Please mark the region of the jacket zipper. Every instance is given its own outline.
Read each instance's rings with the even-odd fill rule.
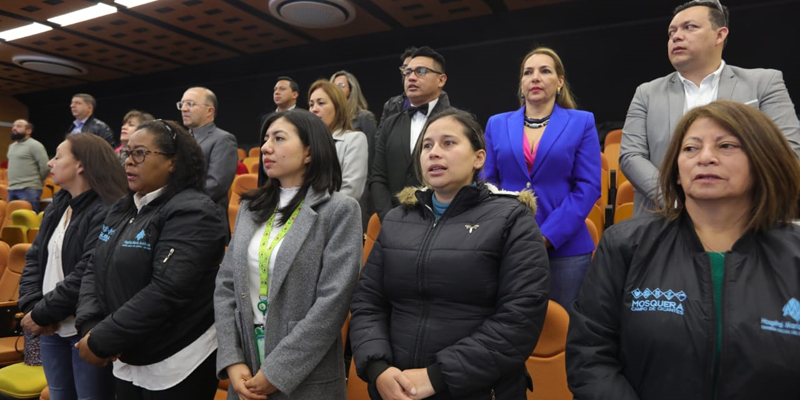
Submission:
[[[422,332],[425,320],[427,319],[428,309],[427,299],[426,299],[423,286],[423,266],[434,229],[436,228],[438,221],[434,218],[434,222],[427,230],[423,239],[423,244],[417,259],[417,269],[416,273],[418,290],[422,298],[423,306],[422,315],[418,327],[416,338],[416,342],[413,359],[415,366],[419,366],[420,362],[419,357],[422,339]],[[426,203],[425,207],[430,211],[433,217],[433,210]]]
[[[491,389],[491,400],[496,400],[495,394],[495,390],[493,389]]]
[[[724,273],[727,271],[727,256],[723,260],[723,279],[720,298],[720,322],[719,327],[722,331],[720,336],[719,355],[717,366],[717,377],[716,386],[712,388],[712,393],[714,393],[714,400],[719,399],[719,392],[718,388],[720,387],[719,383],[721,381],[723,361],[724,345],[726,336],[726,332],[724,328],[725,320],[725,302],[726,296],[725,296],[727,284],[726,283],[728,274]]]
[[[175,250],[174,248],[171,248],[167,256],[164,258],[163,263],[166,264],[170,257],[174,254]]]

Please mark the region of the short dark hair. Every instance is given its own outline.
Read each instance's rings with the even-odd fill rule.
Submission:
[[[445,73],[445,60],[443,56],[439,53],[427,46],[422,46],[412,53],[411,58],[420,57],[428,57],[434,60],[434,64],[435,63],[440,72]]]
[[[421,166],[421,159],[422,145],[425,133],[431,124],[436,121],[445,118],[452,118],[464,128],[463,132],[471,144],[473,151],[486,150],[486,145],[483,128],[478,122],[474,114],[453,107],[449,107],[429,118],[425,124],[414,148],[413,156],[413,160],[415,171],[417,178],[420,182],[424,182]],[[482,168],[475,171],[473,175],[473,181],[478,181]]]
[[[709,8],[709,18],[712,28],[717,29],[721,27],[728,27],[729,23],[729,12],[728,8],[717,1],[703,0],[698,1],[691,1],[683,4],[675,8],[673,12],[673,16],[686,9],[697,6],[703,6]]]
[[[289,82],[292,92],[298,92],[299,94],[299,86],[297,82],[293,79],[291,77],[285,76],[279,76],[276,81],[277,82],[284,80]]]
[[[112,203],[119,199],[127,193],[128,187],[124,169],[110,144],[98,136],[90,133],[67,134],[65,141],[70,142],[72,156],[83,165],[83,176],[89,186],[93,190],[107,203]]]
[[[406,58],[412,57],[412,56],[418,49],[417,47],[413,46],[406,48],[400,57],[401,64],[404,62]]]
[[[72,98],[80,98],[86,102],[87,104],[91,105],[93,109],[97,107],[97,103],[95,98],[91,95],[86,93],[79,93],[74,95],[73,94]]]
[[[203,152],[193,136],[188,133],[181,125],[173,121],[155,120],[140,124],[136,131],[144,130],[153,135],[153,140],[157,150],[171,155],[174,160],[174,169],[170,175],[164,193],[169,197],[188,188],[193,188],[203,192],[205,186],[206,170],[206,164]]]
[[[285,207],[277,210],[277,222],[282,225],[304,198],[309,188],[321,192],[326,191],[330,193],[340,190],[342,182],[342,173],[338,160],[335,145],[329,130],[319,117],[306,110],[300,109],[294,109],[273,114],[265,122],[262,128],[262,139],[270,126],[279,119],[284,119],[295,127],[302,144],[309,147],[311,160],[306,169],[300,190]],[[278,179],[266,177],[264,184],[258,188],[242,194],[241,200],[249,200],[248,210],[255,214],[255,222],[262,223],[267,220],[279,204],[280,184]],[[263,166],[263,158],[259,157],[259,176],[266,175]]]

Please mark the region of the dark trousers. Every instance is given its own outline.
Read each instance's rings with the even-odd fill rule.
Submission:
[[[216,377],[216,350],[202,363],[188,377],[178,384],[168,389],[159,391],[151,391],[134,385],[130,382],[115,378],[115,388],[118,400],[213,400],[215,396],[218,385],[218,380]]]

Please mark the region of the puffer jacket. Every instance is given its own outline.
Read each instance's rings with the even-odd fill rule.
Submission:
[[[686,215],[673,222],[657,216],[635,218],[613,226],[605,232],[578,298],[572,307],[566,354],[568,381],[576,399],[653,400],[712,400],[715,349],[717,338],[716,312],[710,259],[695,232],[690,218]],[[721,324],[722,329],[716,399],[743,399],[796,398],[800,392],[800,234],[800,226],[773,227],[765,233],[745,233],[725,255],[724,283],[722,287]]]
[[[400,369],[426,368],[436,393],[431,399],[509,399],[524,399],[531,383],[524,364],[537,342],[546,314],[549,284],[549,269],[547,253],[535,220],[535,200],[531,192],[515,193],[501,192],[489,184],[462,187],[439,220],[435,221],[431,206],[432,191],[405,189],[398,197],[402,205],[390,211],[384,220],[380,234],[364,268],[351,307],[352,312],[350,334],[358,375],[368,382],[372,399],[380,398],[375,386],[376,377],[391,365]]]
[[[76,324],[81,336],[92,330],[88,342],[89,348],[98,356],[104,358],[121,354],[120,360],[131,365],[148,365],[165,359],[192,343],[214,323],[213,298],[215,279],[224,251],[227,227],[223,222],[216,206],[206,194],[194,189],[185,189],[171,196],[164,194],[143,207],[138,213],[130,194],[117,202],[111,209],[103,224],[93,258],[82,281]]]
[[[109,207],[93,190],[89,190],[73,198],[67,190],[61,190],[55,194],[52,204],[45,210],[38,234],[26,255],[26,263],[20,280],[19,293],[19,308],[25,313],[30,312],[34,322],[41,326],[57,323],[75,314],[82,277],[94,251],[102,225]],[[48,245],[52,236],[64,213],[68,207],[72,208],[71,220],[65,231],[61,254],[64,280],[44,296],[42,288],[48,257]]]

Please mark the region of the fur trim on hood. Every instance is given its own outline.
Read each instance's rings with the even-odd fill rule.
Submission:
[[[536,205],[536,198],[534,192],[531,190],[525,190],[517,192],[501,190],[489,183],[483,183],[491,194],[496,195],[513,197],[528,207],[534,216],[536,215],[537,206]],[[419,202],[415,192],[420,191],[425,192],[431,189],[425,185],[420,187],[407,187],[397,194],[396,197],[402,206],[416,206]]]

